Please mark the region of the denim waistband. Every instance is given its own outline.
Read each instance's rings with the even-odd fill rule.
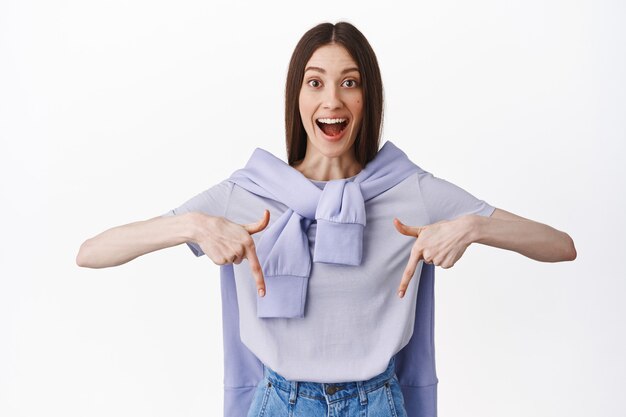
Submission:
[[[295,402],[295,395],[303,395],[308,397],[331,402],[349,398],[355,396],[359,396],[362,402],[366,401],[366,393],[377,389],[390,381],[395,375],[395,356],[390,360],[386,370],[379,374],[365,381],[358,381],[334,383],[321,383],[305,381],[294,381],[288,380],[268,367],[264,365],[264,377],[276,387],[290,393],[290,402]]]

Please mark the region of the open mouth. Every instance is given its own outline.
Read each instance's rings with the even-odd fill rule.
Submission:
[[[348,123],[348,119],[344,118],[331,119],[327,118],[320,118],[316,120],[316,123],[322,132],[326,135],[330,137],[335,137],[340,135],[346,127]]]

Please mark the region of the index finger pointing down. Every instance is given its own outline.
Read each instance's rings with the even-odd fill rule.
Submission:
[[[256,284],[259,295],[262,297],[265,295],[265,286],[263,273],[262,268],[253,245],[246,250],[246,256],[249,262],[252,274],[255,279]]]

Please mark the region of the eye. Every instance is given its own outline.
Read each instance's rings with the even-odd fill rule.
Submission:
[[[311,79],[306,83],[312,87],[316,88],[320,86],[320,81],[315,79]]]
[[[345,80],[344,83],[348,88],[355,88],[357,85],[357,81],[352,79],[347,79],[349,80]]]

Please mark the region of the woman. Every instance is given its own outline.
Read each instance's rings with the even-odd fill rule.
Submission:
[[[425,416],[436,416],[436,383],[432,334],[433,266],[452,267],[472,242],[513,250],[531,258],[551,262],[576,259],[573,240],[563,232],[494,207],[458,187],[421,169],[389,141],[379,150],[383,103],[382,83],[376,57],[365,37],[351,23],[321,24],[306,32],[294,50],[288,71],[286,90],[286,132],[288,164],[258,147],[246,165],[225,180],[161,216],[108,230],[82,244],[77,259],[77,265],[96,268],[118,265],[155,250],[186,242],[196,256],[205,254],[221,267],[225,354],[225,390],[224,411],[226,416]]]

